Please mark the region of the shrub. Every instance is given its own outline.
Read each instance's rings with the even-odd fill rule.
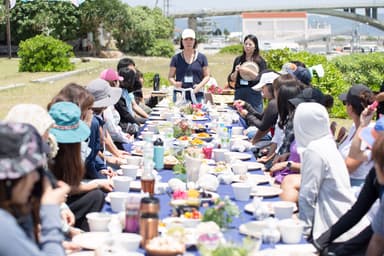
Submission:
[[[144,83],[145,87],[150,87],[151,89],[153,85],[153,81],[154,75],[157,73],[151,72],[147,72],[143,74],[144,79]],[[165,85],[167,85],[167,87],[170,83],[167,78],[168,77],[164,77],[160,76],[160,86]]]
[[[146,51],[146,55],[149,56],[167,57],[171,57],[174,55],[175,51],[175,49],[171,41],[170,40],[160,39],[158,40],[156,40],[154,44],[150,49]]]
[[[264,57],[268,64],[268,68],[278,71],[280,71],[283,64],[290,61],[300,61],[306,64],[307,68],[318,64],[322,64],[325,72],[325,76],[321,78],[315,75],[312,80],[312,84],[316,87],[322,90],[323,93],[332,95],[334,99],[334,105],[330,113],[332,117],[338,117],[343,118],[347,116],[345,108],[342,104],[338,99],[339,95],[347,90],[349,86],[346,82],[343,77],[343,71],[340,71],[333,63],[328,61],[324,55],[314,54],[302,51],[303,52],[293,52],[287,48],[283,49],[279,49],[266,51],[261,53],[263,57]]]
[[[34,37],[21,42],[19,46],[18,56],[21,58],[19,65],[19,71],[24,72],[56,72],[74,70],[74,64],[70,62],[70,57],[74,57],[74,54],[71,46],[59,40],[49,36],[38,35]]]
[[[237,45],[232,45],[224,47],[221,49],[220,49],[219,53],[228,54],[233,54],[238,55],[242,54],[243,50],[243,45],[241,44],[235,44]]]

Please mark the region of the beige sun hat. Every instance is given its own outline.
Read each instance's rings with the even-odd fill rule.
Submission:
[[[7,115],[3,121],[10,122],[26,123],[34,126],[41,136],[55,123],[54,121],[48,113],[46,109],[36,104],[17,104],[9,110]]]
[[[241,68],[243,71],[239,71],[240,75],[241,75],[242,79],[249,81],[257,79],[252,75],[247,74],[249,73],[243,72],[245,71],[243,70],[248,70],[252,71],[257,74],[259,73],[259,67],[256,63],[248,61],[241,64]]]

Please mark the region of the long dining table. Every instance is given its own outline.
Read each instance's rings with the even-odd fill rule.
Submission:
[[[247,201],[239,201],[235,200],[233,190],[230,184],[220,183],[216,192],[221,198],[228,196],[239,207],[240,213],[239,217],[234,218],[232,222],[227,229],[224,230],[223,235],[227,242],[232,242],[237,244],[241,244],[246,235],[240,234],[239,229],[240,225],[252,221],[256,220],[252,212],[245,211],[245,206],[253,201],[252,197]],[[172,212],[172,205],[170,204],[171,198],[169,193],[163,193],[154,195],[159,199],[160,205],[159,219],[164,219],[171,216]],[[161,182],[167,183],[171,179],[175,177],[173,170],[169,169],[158,170],[158,174],[161,178]],[[262,198],[263,202],[273,202],[280,201],[279,195],[273,195]],[[200,255],[196,246],[191,246],[187,248],[186,254],[191,255]],[[270,175],[261,169],[249,170],[249,174]],[[253,152],[249,151],[244,152],[249,154],[249,160],[243,162],[256,162],[257,160]],[[112,213],[111,207],[108,202],[103,206],[103,211]],[[272,245],[261,243],[260,250],[268,249]],[[268,182],[262,184],[258,184],[258,186],[264,186],[268,187],[273,185]],[[233,126],[241,126],[245,123],[239,121],[233,124]],[[302,237],[300,244],[307,244],[306,240]],[[197,121],[203,123],[209,122],[209,119],[205,121]],[[139,249],[140,252],[144,253],[144,249]]]

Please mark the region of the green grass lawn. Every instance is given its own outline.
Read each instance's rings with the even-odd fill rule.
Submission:
[[[18,59],[0,58],[0,88],[9,85],[22,83],[26,86],[0,91],[0,119],[3,119],[6,114],[12,106],[21,103],[34,103],[45,107],[54,95],[63,87],[70,82],[74,82],[84,86],[93,79],[97,78],[102,70],[106,68],[116,68],[118,60],[98,59],[90,58],[90,62],[81,62],[80,59],[75,59],[76,69],[89,69],[89,71],[85,72],[60,80],[48,83],[32,83],[31,80],[51,76],[59,72],[38,72],[34,73],[26,72],[18,72]],[[211,74],[217,81],[220,86],[223,86],[226,82],[227,77],[231,70],[235,56],[229,55],[215,54],[217,55],[207,55]],[[161,77],[168,77],[170,58],[152,57],[130,56],[136,63],[137,68],[143,72],[150,72],[159,73]],[[337,122],[342,125],[349,127],[352,121],[345,119],[338,119]],[[146,85],[145,94],[150,92],[152,85]]]

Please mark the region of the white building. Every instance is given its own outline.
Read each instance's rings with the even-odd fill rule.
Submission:
[[[306,12],[253,12],[251,13],[242,13],[242,20],[243,36],[250,34],[256,35],[260,41],[292,41],[290,42],[306,40],[314,37],[330,35],[331,33],[331,27],[327,26],[312,28],[308,27],[308,20]]]

